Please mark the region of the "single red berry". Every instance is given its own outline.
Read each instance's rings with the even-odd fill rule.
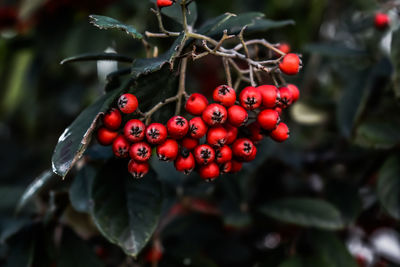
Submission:
[[[232,146],[232,151],[234,156],[240,160],[242,160],[248,157],[253,153],[254,147],[255,147],[253,142],[249,139],[245,138],[239,138],[241,139],[237,139]]]
[[[227,131],[226,142],[227,145],[231,144],[236,140],[238,133],[238,128],[233,126],[229,124],[224,124],[223,126],[226,130]]]
[[[199,139],[197,139],[189,137],[186,137],[182,139],[181,142],[182,147],[183,147],[190,151],[191,150],[192,150],[197,146],[199,145]]]
[[[263,133],[262,135],[262,130],[260,124],[256,121],[247,126],[247,128],[249,131],[249,139],[255,143],[259,143],[264,137]]]
[[[131,119],[125,124],[124,129],[124,136],[131,142],[138,142],[143,140],[145,136],[145,124],[141,121],[137,119]]]
[[[213,162],[215,158],[215,153],[214,149],[210,146],[206,144],[204,144],[197,146],[194,150],[194,155],[195,159],[198,164],[203,165]]]
[[[219,176],[220,172],[219,168],[217,164],[213,162],[212,162],[208,164],[200,167],[199,169],[199,173],[200,177],[208,182],[213,180]]]
[[[122,135],[118,135],[118,137],[113,141],[112,148],[113,151],[115,156],[119,158],[126,158],[128,157],[128,153],[130,146],[129,141]]]
[[[202,118],[204,122],[211,126],[213,126],[225,123],[227,119],[227,111],[225,107],[219,104],[214,103],[209,105],[208,105],[202,114]]]
[[[186,135],[189,129],[189,125],[187,120],[184,117],[180,116],[173,116],[167,123],[167,129],[170,136],[174,139],[180,139]]]
[[[149,143],[153,145],[157,145],[162,143],[166,140],[168,133],[167,134],[167,129],[163,124],[157,123],[153,123],[146,127],[146,138]]]
[[[213,100],[218,103],[226,107],[229,107],[235,104],[236,98],[236,93],[234,89],[226,85],[221,85],[216,88],[213,93]]]
[[[201,117],[193,117],[189,122],[189,135],[193,138],[199,139],[203,137],[207,132],[208,131],[208,127]]]
[[[131,146],[129,150],[129,154],[131,158],[135,160],[137,162],[144,162],[149,160],[151,156],[151,148],[149,144],[145,142],[139,142],[132,145]]]
[[[278,112],[279,116],[281,116],[282,112],[282,108],[280,107],[275,107],[274,110]]]
[[[290,135],[290,132],[288,127],[285,123],[281,122],[282,123],[279,123],[275,130],[274,130],[270,133],[270,137],[274,140],[278,142],[282,142],[288,139]]]
[[[175,0],[157,0],[157,6],[160,8],[166,7],[170,6],[174,4]]]
[[[260,92],[262,96],[262,101],[264,109],[265,108],[273,108],[279,103],[280,95],[279,91],[277,87],[272,85],[262,85],[256,88],[260,91]]]
[[[299,72],[302,63],[298,55],[293,53],[286,54],[279,65],[280,70],[284,73],[288,75],[295,75]]]
[[[241,106],[237,105],[232,105],[228,110],[228,122],[233,126],[238,127],[242,126],[246,124],[248,120],[248,114],[246,110]]]
[[[197,93],[193,93],[188,99],[185,106],[186,111],[192,115],[201,115],[203,111],[204,111],[208,104],[208,100],[207,99],[204,95]]]
[[[138,101],[135,95],[127,93],[120,96],[117,103],[118,107],[122,113],[128,114],[132,113],[137,110],[138,105]]]
[[[175,169],[181,172],[182,172],[187,175],[191,173],[195,166],[195,160],[193,155],[190,151],[185,157],[179,154],[174,163]]]
[[[281,87],[280,89],[279,87],[280,98],[279,102],[279,106],[283,108],[287,108],[289,106],[293,103],[293,95],[291,90],[287,87]]]
[[[248,110],[252,110],[256,109],[260,107],[262,103],[262,96],[260,92],[257,88],[250,86],[248,86],[242,90],[239,96],[239,100],[241,104],[244,108]]]
[[[233,160],[231,161],[232,165],[230,173],[231,171],[231,173],[235,173],[239,172],[242,168],[243,164],[242,162],[235,160]]]
[[[292,102],[295,103],[299,98],[300,94],[299,90],[297,86],[292,84],[287,84],[288,85],[286,87],[291,91],[292,95]]]
[[[120,127],[122,119],[122,117],[118,109],[112,108],[104,115],[103,119],[103,123],[105,127],[111,130],[116,130]]]
[[[161,248],[160,248],[156,246],[152,246],[147,252],[145,256],[145,258],[146,262],[153,263],[159,262],[162,258],[163,254]]]
[[[226,145],[220,148],[216,149],[215,153],[216,153],[215,159],[216,163],[221,164],[226,162],[231,161],[232,157],[232,151],[230,147]]]
[[[104,128],[100,128],[97,132],[97,139],[100,144],[104,146],[107,146],[112,144],[115,139],[118,135],[118,133],[103,127]]]
[[[227,162],[226,162],[220,165],[220,173],[223,174],[230,173],[232,169],[232,163],[233,162],[229,161]]]
[[[291,48],[289,44],[285,43],[280,43],[277,48],[284,53],[287,54],[291,51]]]
[[[384,30],[385,29],[389,26],[390,22],[390,19],[388,15],[384,13],[377,13],[376,15],[375,13],[374,23],[376,28],[380,30]]]
[[[261,128],[265,130],[270,131],[276,128],[276,127],[279,122],[279,116],[278,112],[272,109],[265,109],[259,113],[257,117],[257,121],[261,127]]]
[[[134,177],[132,178],[138,179],[142,178],[148,173],[149,169],[149,163],[147,162],[136,162],[135,160],[131,159],[128,164],[128,169],[129,173]]]
[[[242,160],[246,161],[244,162],[249,162],[254,160],[256,156],[257,152],[257,148],[255,145],[254,148],[252,152],[252,154]]]
[[[171,161],[175,160],[178,155],[179,149],[178,143],[173,139],[167,139],[164,143],[157,146],[156,151],[158,158],[163,161]]]
[[[209,129],[208,131],[206,141],[207,139],[207,143],[213,147],[222,147],[226,142],[226,140],[227,132],[225,128],[221,126],[217,126]]]

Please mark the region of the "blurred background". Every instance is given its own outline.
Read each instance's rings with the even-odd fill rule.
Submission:
[[[198,0],[198,27],[206,20],[226,12],[239,13],[253,11],[264,12],[267,18],[275,20],[293,19],[297,25],[267,31],[263,37],[273,43],[287,42],[296,53],[303,54],[304,69],[299,75],[287,80],[299,86],[301,98],[284,116],[291,130],[291,139],[283,145],[264,140],[257,162],[245,166],[244,171],[232,178],[226,176],[211,191],[198,183],[180,184],[177,173],[165,178],[169,188],[186,188],[181,202],[174,202],[189,210],[187,215],[166,227],[164,237],[149,245],[137,261],[125,257],[122,251],[99,235],[85,214],[63,208],[57,222],[67,227],[72,240],[76,239],[91,261],[82,266],[158,266],[286,266],[400,266],[400,236],[399,232],[400,174],[399,158],[400,128],[399,110],[400,83],[397,75],[400,61],[399,47],[393,49],[394,35],[398,36],[398,2],[369,0],[231,0]],[[40,264],[30,256],[29,261],[23,260],[28,250],[20,241],[46,230],[37,223],[46,219],[49,210],[59,208],[51,200],[69,203],[55,192],[67,191],[72,181],[56,182],[41,192],[40,201],[33,201],[16,217],[16,205],[29,184],[51,166],[51,157],[59,136],[81,111],[102,94],[105,86],[108,65],[94,62],[60,65],[62,59],[83,53],[113,51],[136,58],[146,56],[142,44],[117,31],[102,31],[89,24],[88,15],[95,14],[109,16],[136,27],[139,32],[157,31],[157,21],[149,11],[151,3],[147,1],[119,0],[26,0],[22,1],[2,0],[0,6],[0,266],[79,266],[83,262],[67,260],[80,258],[79,254],[57,254],[44,233],[33,238],[50,247],[41,257],[49,259]],[[341,211],[347,227],[337,233],[285,224],[254,211],[259,205],[282,196],[322,198],[332,203]],[[224,81],[223,72],[214,71],[221,64],[209,57],[206,63],[209,67],[191,65],[189,77],[190,91],[209,92]],[[389,30],[379,31],[373,27],[373,15],[379,11],[388,13],[392,22]],[[395,177],[385,193],[392,194],[391,206],[387,207],[377,186],[380,177]],[[163,256],[153,261],[150,248],[160,246],[162,242]],[[158,43],[162,52],[168,48],[168,41]],[[198,242],[199,246],[191,250],[190,242]],[[166,19],[167,26],[173,28],[173,22]]]

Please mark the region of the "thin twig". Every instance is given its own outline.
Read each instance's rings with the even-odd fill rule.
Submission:
[[[259,44],[279,54],[283,56],[286,55],[286,54],[267,41],[264,39],[253,39],[255,40],[250,40],[245,42],[246,47],[247,46],[257,44]],[[237,46],[233,48],[234,50],[238,51],[244,47],[244,45],[242,44],[238,44]]]
[[[182,98],[185,92],[185,84],[186,74],[187,64],[188,58],[186,57],[182,59],[181,64],[180,74],[179,87],[177,95],[177,102],[176,106],[175,115],[176,115],[180,114],[182,102]]]
[[[144,119],[147,126],[149,124],[151,120],[151,116],[161,108],[166,105],[173,102],[177,101],[177,95],[174,96],[169,98],[168,98],[162,101],[157,104],[151,109],[145,113],[144,114]]]
[[[224,68],[227,81],[228,86],[231,87],[232,87],[232,79],[230,69],[229,62],[227,58],[222,58],[222,60]]]

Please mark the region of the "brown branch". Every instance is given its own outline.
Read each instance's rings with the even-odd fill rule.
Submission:
[[[188,58],[186,57],[182,59],[181,64],[180,74],[179,87],[177,95],[177,102],[176,106],[175,115],[176,115],[180,114],[182,103],[182,97],[184,96],[185,92],[185,84],[186,74],[187,64]]]

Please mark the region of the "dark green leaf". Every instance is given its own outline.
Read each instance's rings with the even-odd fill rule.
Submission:
[[[149,240],[154,231],[157,224],[160,213],[162,201],[161,190],[161,185],[152,169],[142,180],[136,180],[127,172],[127,162],[123,161],[110,161],[104,165],[102,169],[95,178],[92,188],[92,216],[95,223],[103,235],[111,242],[121,247],[128,255],[135,256],[139,253]]]
[[[379,173],[379,178],[377,188],[379,200],[382,205],[388,213],[396,219],[400,219],[400,158],[396,156],[393,156],[386,160]]]
[[[169,17],[181,25],[183,22],[181,7],[180,3],[177,3],[171,6],[162,8],[161,13]],[[188,25],[189,25],[193,26],[195,23],[197,19],[197,6],[196,2],[192,2],[188,7],[187,20]],[[151,0],[151,2],[156,3],[156,0]]]
[[[52,159],[53,172],[63,177],[65,177],[69,171],[77,161],[83,154],[91,140],[92,133],[96,126],[97,121],[104,112],[109,108],[111,104],[118,96],[121,90],[115,90],[104,95],[93,104],[84,110],[64,132],[60,137],[56,146]]]
[[[102,60],[115,61],[128,63],[132,63],[133,59],[127,56],[122,55],[115,53],[86,53],[88,54],[84,54],[71,57],[65,59],[60,62],[60,64],[64,64],[73,62],[88,61],[95,61]]]
[[[394,66],[393,83],[393,87],[397,98],[400,98],[400,29],[399,29],[394,32],[393,33],[392,37],[391,50],[391,55],[392,65]]]
[[[175,41],[169,50],[160,56],[156,58],[149,58],[139,59],[135,60],[133,64],[131,73],[133,78],[136,79],[140,76],[155,72],[160,70],[164,65],[168,63],[171,69],[173,69],[174,62],[178,52],[179,48],[183,45],[184,40],[184,36],[182,33]]]
[[[57,266],[62,267],[70,267],[72,266],[77,267],[92,267],[105,266],[95,254],[93,249],[83,240],[82,240],[71,230],[65,227],[64,229],[60,246],[60,252],[59,257],[57,262]]]
[[[289,25],[293,25],[294,21],[290,20],[280,21],[275,21],[264,19],[264,14],[257,12],[250,12],[237,15],[229,13],[227,13],[207,22],[201,27],[199,28],[198,33],[205,34],[211,36],[217,36],[222,35],[223,31],[227,30],[229,34],[238,34],[244,26],[247,26],[246,33],[253,32],[259,32],[266,31],[270,29],[277,28]]]
[[[351,57],[364,57],[368,56],[368,52],[367,51],[355,49],[347,47],[342,44],[334,44],[328,43],[326,44],[312,44],[308,45],[305,47],[305,51],[312,53],[319,54],[325,56],[337,58],[338,57],[342,57],[346,58]]]
[[[303,226],[334,230],[343,228],[343,222],[340,213],[334,206],[327,202],[319,199],[301,198],[283,198],[285,199],[276,200],[262,206],[261,206],[260,210],[262,213],[278,220]]]
[[[368,148],[383,149],[389,149],[394,147],[400,144],[400,130],[398,126],[399,120],[396,118],[390,119],[386,118],[384,120],[377,118],[372,118],[361,123],[356,132],[356,136],[354,142],[358,145]]]
[[[36,194],[40,193],[43,188],[47,186],[57,177],[51,170],[47,170],[40,175],[29,185],[28,186],[25,191],[21,197],[17,206],[17,212],[19,212]]]
[[[101,29],[118,29],[124,31],[131,36],[136,39],[142,39],[143,37],[135,28],[129,25],[124,24],[117,20],[109,17],[97,15],[90,15],[89,18],[90,18],[90,22],[95,26]]]
[[[20,231],[11,237],[7,242],[9,249],[9,253],[4,267],[27,267],[32,266],[34,259],[35,246],[35,242],[36,226],[31,225],[26,227],[25,227]]]
[[[83,167],[75,177],[72,183],[69,191],[69,195],[71,203],[75,210],[82,212],[89,212],[90,208],[91,198],[91,190],[94,179],[97,174],[97,170],[92,166],[87,164]]]

